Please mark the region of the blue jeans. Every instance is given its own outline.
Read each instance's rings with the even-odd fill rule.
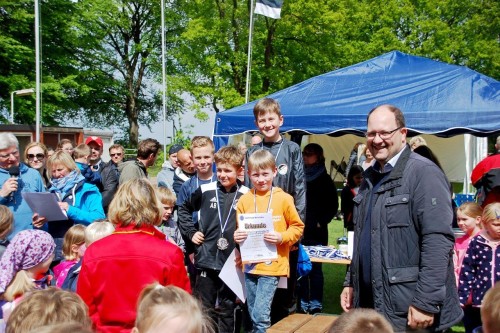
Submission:
[[[248,309],[253,325],[253,333],[265,333],[267,329],[271,326],[271,318],[270,314],[271,310],[271,305],[278,285],[279,277],[271,276],[263,276],[245,273],[245,284],[247,291],[247,302]]]
[[[322,269],[322,264],[313,262],[311,272],[306,276],[300,278],[299,283],[299,288],[300,306],[303,311],[308,312],[312,310],[322,310],[323,294],[324,279]]]

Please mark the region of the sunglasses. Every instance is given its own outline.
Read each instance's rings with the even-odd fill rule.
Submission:
[[[35,157],[39,160],[44,159],[45,157],[45,155],[40,153],[38,154],[28,154],[27,156],[29,160],[33,160]]]
[[[119,157],[122,156],[122,153],[114,153],[109,155],[112,157],[116,157],[115,156]]]

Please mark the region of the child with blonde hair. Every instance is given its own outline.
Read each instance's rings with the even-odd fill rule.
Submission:
[[[85,231],[86,227],[80,224],[76,224],[69,228],[64,236],[62,250],[64,260],[54,267],[53,269],[57,287],[61,287],[70,269],[82,258],[86,248],[85,241]]]
[[[0,316],[0,328],[1,326],[1,319],[6,320],[16,305],[26,293],[38,289],[43,289],[49,284],[50,280],[46,274],[54,257],[55,245],[53,238],[45,231],[33,229],[28,229],[20,232],[13,238],[0,260],[0,304],[2,310]]]
[[[464,308],[468,303],[471,298],[472,304],[471,310],[465,318],[464,325],[467,332],[471,332],[476,327],[481,325],[480,308],[482,304],[484,295],[500,278],[500,246],[500,202],[496,202],[487,205],[483,210],[481,221],[483,225],[483,229],[481,233],[474,237],[470,242],[465,256],[463,262],[460,274],[458,292],[461,305]]]
[[[158,228],[167,236],[167,240],[178,246],[185,252],[185,243],[175,220],[174,219],[174,213],[176,201],[176,197],[175,193],[166,187],[159,187],[157,190],[157,194],[163,208],[162,221],[161,225]]]
[[[9,243],[7,237],[11,232],[13,228],[13,221],[14,217],[12,211],[6,206],[0,204],[0,258],[1,258]]]
[[[97,220],[85,228],[84,232],[84,236],[85,246],[87,248],[93,243],[98,240],[112,234],[115,229],[114,225],[105,219]],[[80,259],[75,265],[71,267],[66,276],[61,286],[62,289],[69,290],[75,292],[82,261]]]
[[[135,326],[132,330],[132,333],[150,333],[157,332],[168,327],[169,333],[210,333],[214,331],[209,320],[203,313],[202,308],[198,301],[188,293],[182,289],[174,286],[163,286],[155,283],[146,287],[142,292],[139,301]]]
[[[457,223],[459,227],[465,234],[455,240],[454,251],[454,256],[453,256],[456,280],[458,285],[458,281],[463,259],[466,253],[469,244],[472,238],[481,232],[481,217],[483,210],[481,206],[474,202],[466,202],[457,207]]]
[[[91,329],[91,322],[88,313],[88,308],[78,295],[74,293],[53,287],[50,287],[44,290],[38,290],[28,295],[19,303],[10,316],[7,322],[6,329],[6,333],[27,332],[31,332],[46,325],[57,324],[72,322],[81,324],[84,328]]]
[[[332,325],[328,333],[394,333],[393,328],[386,318],[372,309],[362,308],[356,308],[358,309],[353,309],[348,312],[344,312]]]

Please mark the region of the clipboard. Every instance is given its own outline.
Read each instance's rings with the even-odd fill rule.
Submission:
[[[53,221],[68,220],[68,218],[65,211],[59,207],[57,195],[53,193],[43,192],[23,192],[22,195],[23,199],[26,201],[33,212],[38,214],[41,217],[45,217],[48,222]]]

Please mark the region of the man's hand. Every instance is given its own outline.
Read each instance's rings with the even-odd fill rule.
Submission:
[[[0,196],[4,197],[4,198],[8,197],[11,193],[17,191],[18,187],[18,182],[17,178],[8,178],[4,183],[1,188],[0,191]]]
[[[32,217],[32,222],[33,226],[37,228],[41,228],[47,221],[45,217],[42,217],[37,214],[39,213],[34,213]]]
[[[340,301],[342,309],[346,312],[349,312],[353,305],[353,288],[351,287],[344,287],[344,288],[340,296]]]
[[[204,239],[204,234],[202,232],[198,231],[193,235],[192,240],[193,243],[197,245],[201,245],[203,243]]]
[[[432,325],[434,321],[434,314],[425,312],[412,306],[409,307],[408,316],[408,326],[413,329],[424,329]]]

